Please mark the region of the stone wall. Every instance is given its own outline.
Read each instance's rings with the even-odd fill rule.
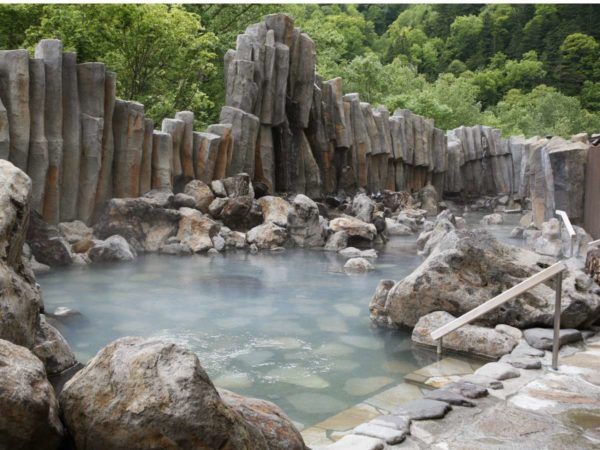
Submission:
[[[583,182],[587,141],[513,137],[503,140],[500,130],[484,126],[461,127],[447,132],[435,127],[434,121],[402,108],[393,112],[362,102],[358,93],[344,93],[342,79],[322,80],[316,73],[316,48],[310,37],[295,26],[292,18],[283,14],[268,15],[263,22],[249,26],[225,56],[226,99],[217,124],[210,125],[205,132],[193,131],[194,113],[182,111],[156,125],[144,116],[144,104],[116,99],[116,75],[100,63],[77,63],[75,53],[64,52],[60,40],[41,40],[32,59],[25,50],[0,51],[0,158],[8,159],[31,176],[33,184],[33,206],[50,224],[78,219],[91,223],[111,197],[136,197],[154,188],[181,191],[187,182],[195,178],[208,182],[245,171],[264,193],[282,192],[301,193],[313,198],[341,191],[349,195],[362,187],[373,194],[387,189],[415,191],[431,183],[440,197],[444,194],[471,197],[486,195],[509,195],[519,200],[531,199],[536,223],[547,219],[560,204],[576,220],[582,218]],[[575,185],[564,181],[578,178]]]

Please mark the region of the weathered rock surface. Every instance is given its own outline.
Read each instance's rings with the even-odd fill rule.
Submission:
[[[464,326],[453,332],[447,335],[443,339],[443,346],[453,350],[477,355],[489,358],[498,358],[510,352],[518,344],[518,339],[502,333],[490,328],[470,324]],[[412,340],[418,343],[432,346],[437,344],[431,339],[430,334],[437,329],[456,318],[449,313],[442,311],[436,311],[421,317],[413,328],[412,336]]]
[[[36,339],[36,343],[32,349],[32,351],[43,363],[49,375],[57,374],[72,367],[77,364],[77,360],[64,338],[57,329],[48,323],[43,315],[40,318],[40,323],[37,332]]]
[[[288,417],[279,407],[272,403],[264,400],[244,397],[227,390],[219,389],[218,391],[221,398],[224,403],[239,414],[248,423],[259,430],[265,439],[269,450],[305,450],[306,446],[299,432]]]
[[[210,204],[215,198],[215,197],[210,187],[204,182],[200,180],[191,180],[185,187],[183,193],[190,196],[194,198],[195,202],[195,208],[199,210],[204,213],[208,213]]]
[[[93,247],[89,250],[88,255],[92,262],[114,262],[131,261],[136,259],[136,252],[132,249],[127,241],[124,237],[118,235],[114,235],[107,238],[103,241],[95,241]]]
[[[390,289],[384,307],[372,312],[372,319],[378,323],[389,323],[398,326],[413,327],[421,317],[434,311],[445,311],[455,316],[460,316],[541,270],[540,256],[528,250],[504,245],[483,230],[468,231],[452,231],[446,234],[429,257],[410,275]],[[522,328],[543,323],[551,327],[554,307],[554,290],[543,283],[480,318],[480,323],[489,326],[504,324]],[[565,275],[561,322],[566,327],[575,327],[593,323],[600,316],[600,299],[592,289],[578,290],[574,280],[578,272],[570,271]]]
[[[135,251],[155,251],[170,237],[176,234],[180,216],[179,212],[171,208],[173,201],[173,194],[165,191],[151,191],[138,198],[111,199],[94,228],[96,235],[102,240],[116,234],[124,237]]]
[[[269,448],[267,441],[259,429],[245,421],[242,417],[224,403],[199,362],[195,354],[176,345],[155,340],[128,337],[117,340],[104,348],[64,386],[60,396],[60,402],[66,426],[73,438],[77,448],[82,450],[103,449],[128,449],[185,448],[189,449],[224,448],[247,450]]]
[[[271,222],[267,222],[251,229],[247,232],[246,237],[248,244],[255,244],[260,249],[271,249],[284,246],[288,238],[288,234],[286,229]]]
[[[176,238],[182,243],[188,245],[193,252],[201,252],[206,251],[213,247],[212,238],[219,232],[219,225],[209,217],[194,209],[182,207],[179,211],[181,217]]]
[[[288,223],[288,215],[289,215],[291,206],[286,200],[280,197],[269,196],[265,196],[258,199],[258,204],[260,205],[265,222],[271,222],[282,227],[286,227]]]
[[[551,350],[553,343],[553,329],[539,328],[531,328],[524,331],[524,337],[528,344],[534,348],[542,350]],[[561,329],[559,335],[559,346],[574,342],[580,341],[582,338],[581,332],[575,329]]]
[[[26,450],[30,449],[53,450],[59,448],[64,433],[64,429],[59,418],[59,406],[53,388],[47,379],[43,364],[35,355],[25,348],[0,339],[0,409],[2,413],[0,417],[0,446],[5,449]]]
[[[288,228],[290,237],[297,246],[302,247],[313,247],[322,246],[324,243],[319,217],[319,210],[317,205],[313,200],[302,194],[298,194],[292,202],[288,217]]]
[[[362,220],[349,216],[337,217],[330,222],[330,229],[335,232],[344,231],[351,237],[359,237],[370,241],[374,239],[377,233],[375,225],[361,221]]]
[[[394,410],[394,414],[406,416],[412,420],[421,420],[438,419],[444,417],[452,408],[448,403],[440,401],[427,399],[420,399],[411,401]]]
[[[350,258],[344,265],[344,270],[348,272],[365,272],[370,271],[374,269],[372,264],[366,259],[361,257],[356,257],[354,258]]]
[[[61,266],[71,264],[73,258],[70,245],[65,238],[63,238],[56,227],[45,222],[36,212],[31,214],[29,227],[27,231],[27,241],[37,261],[50,266]]]

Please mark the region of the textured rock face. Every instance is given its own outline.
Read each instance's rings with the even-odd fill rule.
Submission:
[[[483,230],[469,231],[452,231],[446,234],[428,258],[410,275],[389,289],[384,307],[378,299],[378,308],[372,308],[372,319],[377,323],[398,326],[414,327],[420,317],[435,311],[445,311],[455,316],[461,315],[517,284],[541,269],[537,264],[540,256],[528,250],[505,246]],[[537,324],[551,325],[554,306],[554,289],[542,284],[482,317],[480,323],[490,326],[502,323],[521,328]],[[564,276],[561,324],[566,327],[583,326],[597,320],[600,314],[600,297],[589,287],[583,288],[575,283],[577,272],[570,271]]]
[[[265,222],[271,222],[281,227],[286,227],[288,223],[288,217],[291,206],[285,199],[279,197],[269,196],[259,198],[258,203],[261,208]]]
[[[352,206],[352,210],[356,218],[364,222],[368,223],[372,223],[372,218],[373,212],[375,208],[375,202],[365,194],[360,194],[353,198]]]
[[[34,343],[39,310],[42,305],[39,290],[36,285],[33,275],[23,264],[21,256],[29,217],[29,203],[31,192],[31,182],[27,175],[7,161],[0,159],[0,282],[3,288],[0,298],[0,339],[6,339],[16,344],[31,348]]]
[[[315,202],[305,195],[299,194],[293,200],[288,217],[288,228],[291,238],[295,244],[301,247],[312,247],[321,246],[324,244],[321,227],[319,219],[319,209]]]
[[[373,240],[377,233],[375,225],[363,222],[363,221],[353,217],[345,216],[334,219],[330,222],[330,229],[335,232],[343,231],[352,237],[358,237],[369,240]]]
[[[184,194],[191,196],[194,200],[195,204],[194,207],[204,213],[208,213],[210,205],[215,198],[215,197],[211,189],[207,184],[200,180],[193,180],[186,185],[184,189]]]
[[[511,352],[513,348],[517,345],[518,339],[491,328],[468,324],[443,337],[443,347],[453,350],[495,359]],[[433,346],[437,343],[431,339],[430,333],[444,325],[455,319],[455,317],[444,311],[435,311],[420,318],[413,328],[412,335],[412,340],[420,344]]]
[[[50,266],[60,266],[72,264],[72,254],[71,249],[67,240],[63,238],[56,227],[47,223],[36,213],[31,213],[30,222],[27,232],[27,241],[37,261]]]
[[[258,249],[272,249],[284,246],[288,238],[288,234],[286,229],[272,222],[268,222],[255,227],[248,231],[246,235],[246,239],[249,245],[255,244]]]
[[[246,421],[253,426],[260,430],[266,441],[269,450],[304,450],[307,449],[299,432],[284,412],[277,406],[270,402],[259,399],[243,397],[232,392],[222,389],[218,389],[219,394],[224,403],[239,414]]]
[[[93,247],[89,250],[88,255],[92,262],[112,262],[131,261],[135,259],[136,257],[135,251],[131,249],[126,239],[121,236],[113,235],[102,241],[95,241]]]
[[[92,360],[65,385],[59,398],[66,426],[73,438],[78,449],[86,450],[99,449],[164,449],[187,448],[192,449],[219,448],[242,449],[246,450],[269,448],[266,439],[259,430],[245,421],[223,402],[198,360],[195,354],[173,344],[138,338],[122,338],[110,344],[99,352]]]
[[[48,324],[43,314],[40,318],[40,323],[37,332],[35,345],[31,350],[43,363],[49,375],[57,374],[76,365],[77,361],[75,356],[69,347],[66,341],[59,331],[55,329],[52,325]]]
[[[180,215],[177,210],[171,209],[173,202],[173,194],[161,191],[151,191],[141,197],[133,199],[114,199],[110,200],[94,228],[96,235],[101,239],[105,239],[113,235],[119,235],[125,238],[135,251],[157,251],[166,239],[176,234]]]
[[[115,104],[113,122],[114,144],[114,167],[113,188],[115,197],[135,197],[139,195],[140,177],[145,130],[144,119],[144,107],[141,103],[116,100]]]
[[[63,436],[64,430],[59,418],[59,406],[53,389],[47,379],[43,364],[35,355],[25,348],[0,339],[0,409],[2,413],[0,417],[0,445],[7,449],[28,449],[53,450],[59,448]]]
[[[176,238],[182,243],[188,245],[193,252],[199,252],[206,251],[213,247],[212,238],[218,233],[219,229],[218,225],[208,216],[194,209],[184,207],[179,209],[181,217]]]

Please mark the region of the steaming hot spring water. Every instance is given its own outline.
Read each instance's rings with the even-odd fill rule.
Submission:
[[[196,352],[202,365],[216,385],[249,396],[267,399],[279,405],[296,422],[310,426],[383,390],[403,382],[403,376],[435,360],[435,352],[412,345],[409,331],[376,329],[369,322],[368,303],[380,279],[399,280],[411,273],[422,261],[415,246],[416,237],[393,237],[379,252],[379,258],[374,261],[375,270],[366,274],[349,275],[343,272],[344,258],[332,252],[294,249],[281,252],[264,252],[254,255],[243,252],[229,252],[225,255],[180,257],[154,254],[142,255],[136,262],[55,269],[38,277],[47,311],[53,312],[59,305],[78,310],[83,314],[57,325],[82,363],[86,363],[108,342],[123,336],[157,337],[182,344]],[[508,235],[520,217],[507,215],[508,223],[485,227],[503,241],[516,244]],[[483,214],[464,214],[469,224],[478,224]]]

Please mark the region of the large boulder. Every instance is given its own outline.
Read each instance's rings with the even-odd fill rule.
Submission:
[[[433,216],[437,215],[439,207],[438,202],[438,194],[434,186],[429,184],[424,187],[417,192],[417,197],[421,203],[421,208],[427,211],[427,215]]]
[[[130,246],[126,239],[118,235],[113,235],[102,241],[96,240],[93,247],[88,252],[88,256],[92,262],[111,262],[132,261],[136,259],[136,252]]]
[[[172,449],[214,449],[249,450],[270,448],[261,431],[246,421],[223,401],[194,353],[172,343],[131,337],[126,337],[113,342],[104,348],[80,371],[66,383],[60,395],[60,402],[66,427],[73,438],[77,450],[116,449],[129,450]]]
[[[24,243],[30,215],[31,181],[25,173],[7,161],[0,160],[0,315],[0,339],[5,339],[19,345],[29,348],[33,346],[39,321],[39,312],[42,306],[40,292],[32,272],[22,257]]]
[[[518,338],[492,328],[468,324],[450,333],[443,338],[443,347],[452,350],[480,356],[487,358],[491,358],[496,359],[511,352],[514,347],[518,344]],[[420,318],[413,329],[412,334],[412,340],[423,345],[435,346],[436,342],[432,340],[430,334],[439,328],[455,319],[455,317],[444,311],[435,311]]]
[[[193,198],[195,203],[194,207],[204,213],[208,213],[210,205],[215,198],[215,196],[210,188],[207,184],[200,180],[191,180],[185,187],[183,193]]]
[[[177,232],[180,215],[178,210],[173,209],[174,196],[172,192],[153,190],[137,198],[114,198],[109,201],[94,228],[96,235],[101,239],[105,239],[113,235],[123,236],[136,252],[148,251],[152,252],[157,251],[166,241],[170,237],[174,236]]]
[[[218,391],[224,403],[239,414],[250,424],[260,430],[267,442],[268,450],[303,450],[307,449],[300,433],[284,412],[279,407],[272,403],[264,400],[252,398],[248,398],[220,388]]]
[[[240,231],[246,231],[258,225],[263,222],[262,210],[258,203],[249,195],[244,196],[236,196],[228,199],[221,211],[221,217],[225,226],[233,230]]]
[[[213,243],[212,239],[216,236],[219,231],[219,227],[217,223],[212,220],[208,215],[203,214],[197,210],[189,208],[180,208],[181,218],[176,238],[183,244],[186,244],[194,252],[201,252],[206,251],[213,247]]]
[[[245,196],[255,197],[253,188],[250,176],[245,173],[239,173],[239,174],[220,180],[223,186],[228,197],[232,198],[236,197]]]
[[[59,418],[59,406],[53,388],[46,378],[46,372],[42,363],[31,351],[0,338],[0,448],[8,450],[27,450],[31,449],[48,450],[57,449],[61,443],[64,432],[63,426]]]
[[[528,250],[505,245],[483,230],[465,231],[460,230],[447,233],[424,262],[408,276],[393,286],[389,291],[384,305],[371,309],[372,318],[376,323],[398,326],[414,327],[420,318],[434,311],[445,311],[455,316],[459,316],[482,304],[541,270],[545,265],[540,256]],[[506,324],[520,328],[538,325],[552,326],[554,307],[554,289],[549,285],[541,284],[481,317],[480,323],[487,326]],[[575,328],[593,324],[600,316],[600,297],[597,286],[580,270],[568,270],[564,276],[561,326]],[[584,283],[576,280],[586,278],[590,282]]]
[[[249,245],[255,244],[260,249],[271,249],[284,246],[288,238],[288,234],[286,229],[271,222],[270,221],[250,229],[246,235],[246,239]]]
[[[354,197],[352,204],[352,211],[355,217],[362,221],[367,223],[371,223],[374,210],[375,210],[375,204],[374,200],[369,197],[366,194],[362,193]]]
[[[27,234],[27,241],[35,258],[39,262],[51,266],[59,266],[70,265],[73,261],[73,257],[69,243],[61,234],[56,226],[46,223],[38,213],[32,211]]]
[[[357,237],[372,241],[377,234],[377,231],[375,225],[368,223],[356,218],[348,216],[342,216],[344,217],[339,217],[332,220],[329,225],[330,229],[334,232],[345,231],[349,237]]]
[[[78,363],[76,358],[65,339],[58,330],[48,323],[44,315],[40,315],[40,323],[36,335],[36,341],[32,351],[43,363],[49,375],[53,375],[58,374],[74,366]]]
[[[319,210],[317,204],[308,197],[302,194],[298,194],[292,202],[288,217],[288,228],[291,238],[296,245],[300,247],[316,247],[324,245],[324,241],[319,216]]]
[[[262,211],[263,217],[265,222],[271,222],[281,227],[287,227],[289,214],[291,206],[286,200],[280,197],[270,196],[263,196],[258,201]]]

